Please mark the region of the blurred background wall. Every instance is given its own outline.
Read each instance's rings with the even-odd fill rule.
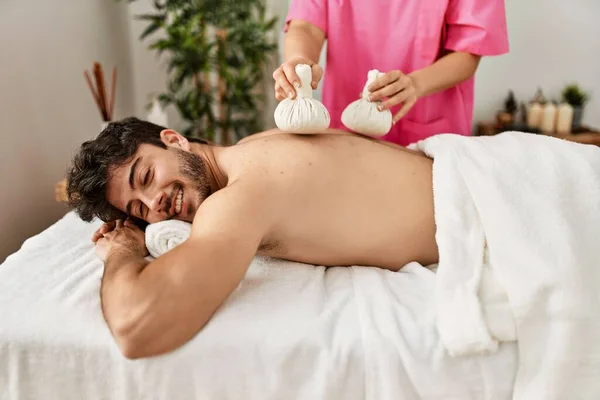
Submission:
[[[136,101],[132,83],[133,72],[129,23],[130,17],[126,6],[105,0],[61,0],[43,1],[1,0],[0,6],[0,106],[2,143],[0,147],[0,181],[2,185],[0,192],[0,261],[20,246],[23,240],[45,228],[64,214],[65,208],[54,200],[54,186],[64,174],[68,160],[81,142],[94,137],[100,129],[100,119],[83,77],[83,70],[91,67],[94,60],[119,67],[117,115],[128,115],[134,112]]]

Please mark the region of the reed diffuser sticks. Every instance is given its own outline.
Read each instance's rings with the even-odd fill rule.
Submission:
[[[111,80],[111,85],[110,92],[107,92],[106,87],[106,80],[104,76],[104,71],[102,65],[98,62],[94,62],[92,73],[87,70],[84,71],[84,77],[95,101],[104,122],[112,121],[114,114],[114,109],[116,98],[117,68],[113,68]]]

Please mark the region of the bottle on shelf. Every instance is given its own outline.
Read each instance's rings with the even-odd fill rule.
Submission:
[[[540,128],[543,133],[552,133],[556,132],[557,108],[554,102],[548,102],[543,109],[542,119]]]
[[[562,134],[567,134],[571,133],[572,124],[574,111],[572,106],[567,103],[563,103],[558,107],[557,114],[557,118],[556,129],[557,133]]]

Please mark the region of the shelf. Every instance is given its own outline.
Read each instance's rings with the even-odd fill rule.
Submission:
[[[507,131],[516,131],[529,132],[533,134],[540,134],[560,138],[569,141],[585,144],[600,146],[600,132],[594,129],[587,127],[581,127],[570,134],[564,134],[554,133],[548,134],[530,130],[524,126],[503,127],[496,123],[479,123],[474,136],[492,136]]]

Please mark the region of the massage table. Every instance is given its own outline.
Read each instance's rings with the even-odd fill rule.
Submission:
[[[170,353],[145,359],[129,360],[120,353],[102,317],[99,290],[103,267],[96,255],[90,238],[101,222],[85,223],[71,212],[44,231],[30,238],[0,266],[0,400],[55,399],[65,400],[200,399],[283,399],[372,400],[450,399],[463,400],[510,399],[518,360],[516,343],[504,343],[495,354],[484,356],[450,357],[441,344],[436,330],[433,300],[435,272],[413,262],[398,272],[366,267],[318,267],[261,257],[255,258],[244,280],[202,331],[186,344]]]

